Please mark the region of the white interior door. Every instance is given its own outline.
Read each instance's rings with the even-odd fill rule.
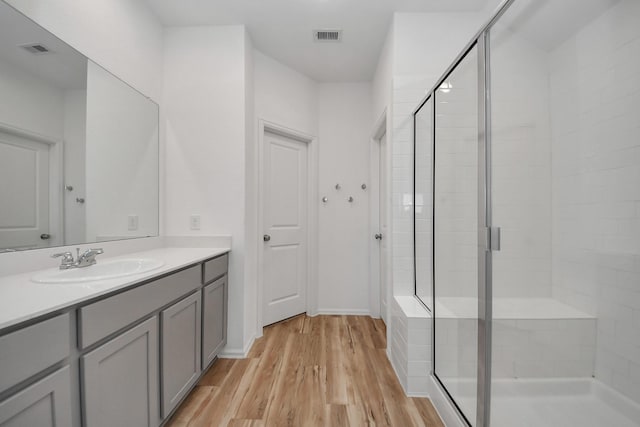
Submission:
[[[264,169],[263,183],[264,199],[263,215],[264,221],[263,286],[263,324],[267,325],[301,313],[306,311],[307,266],[307,185],[308,177],[307,144],[299,141],[265,131],[264,138]]]
[[[387,263],[388,257],[388,251],[387,236],[388,228],[387,207],[388,199],[387,176],[387,156],[386,152],[387,140],[386,131],[380,138],[379,175],[379,187],[380,191],[379,200],[379,204],[380,244],[380,258],[379,262],[380,270],[380,309],[381,317],[387,324],[388,290],[388,267]]]
[[[49,246],[49,196],[49,158],[50,154],[49,145],[42,143],[0,132],[0,201],[0,249],[17,248],[45,247]]]

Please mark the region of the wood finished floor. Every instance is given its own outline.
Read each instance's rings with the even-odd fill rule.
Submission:
[[[301,315],[265,328],[263,337],[255,341],[247,359],[218,359],[176,412],[167,426],[263,427],[300,426],[388,426],[401,427],[422,426],[429,427],[444,426],[428,398],[406,398],[385,353],[386,343],[385,325],[382,321],[365,316],[325,316],[309,317]]]

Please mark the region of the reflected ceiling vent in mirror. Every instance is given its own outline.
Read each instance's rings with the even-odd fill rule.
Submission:
[[[37,54],[38,55],[51,53],[50,49],[48,48],[44,45],[39,43],[35,43],[31,44],[21,45],[20,47],[24,49],[33,54]]]
[[[342,42],[342,30],[330,29],[318,29],[313,31],[314,37],[314,41],[319,42]]]

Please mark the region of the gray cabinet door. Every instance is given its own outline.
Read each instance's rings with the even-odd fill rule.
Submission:
[[[201,350],[201,295],[199,291],[180,301],[161,312],[162,330],[162,414],[163,418],[167,416],[190,390],[192,385],[197,381],[201,372],[200,354]]]
[[[71,425],[70,375],[68,366],[65,367],[48,376],[0,403],[0,427],[66,427]]]
[[[202,360],[203,368],[207,368],[226,343],[227,331],[227,275],[204,287],[203,292],[203,345]]]
[[[139,427],[155,426],[159,423],[158,400],[158,358],[158,318],[153,317],[101,346],[82,357],[83,377],[83,395],[85,427],[103,426],[108,427],[118,426]]]

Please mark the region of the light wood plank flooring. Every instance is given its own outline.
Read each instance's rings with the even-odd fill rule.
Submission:
[[[247,359],[221,359],[215,362],[170,420],[168,426],[262,427],[281,426],[385,426],[404,427],[419,426],[434,427],[443,425],[429,399],[406,397],[385,354],[386,340],[385,326],[382,321],[365,316],[325,316],[309,317],[301,315],[265,328],[264,336],[256,340]]]

